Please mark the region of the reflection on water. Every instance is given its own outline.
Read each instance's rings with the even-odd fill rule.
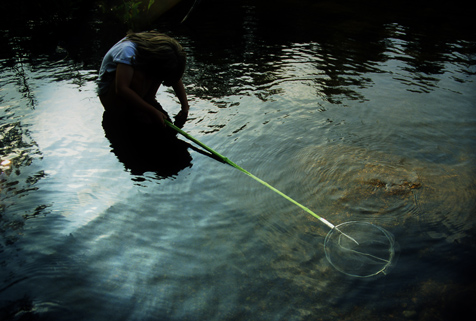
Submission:
[[[150,140],[136,139],[150,134],[126,124],[111,126],[96,96],[94,82],[102,56],[127,31],[87,1],[64,2],[50,6],[33,4],[20,10],[15,2],[4,3],[6,12],[19,13],[0,22],[0,320],[38,319],[121,320],[403,320],[459,319],[459,314],[473,311],[474,286],[475,186],[475,42],[470,11],[456,4],[440,6],[391,1],[387,3],[339,1],[208,1],[203,1],[185,25],[178,25],[173,14],[154,25],[175,37],[187,48],[189,64],[184,80],[193,107],[184,130],[333,223],[358,220],[374,223],[392,232],[401,249],[397,264],[387,276],[369,280],[353,279],[334,270],[325,257],[324,243],[327,227],[271,191],[179,138]],[[172,92],[162,87],[157,99],[172,114],[179,107]]]
[[[110,142],[112,150],[118,158],[133,175],[142,175],[146,172],[155,172],[158,178],[164,178],[176,175],[180,170],[191,166],[191,157],[187,151],[188,145],[182,141],[176,138],[176,133],[170,131],[170,129],[166,131],[140,124],[134,124],[122,119],[116,119],[105,111],[102,123],[106,136]]]

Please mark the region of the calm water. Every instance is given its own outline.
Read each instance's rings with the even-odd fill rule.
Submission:
[[[203,1],[188,22],[180,26],[172,13],[155,26],[178,38],[187,50],[190,62],[184,79],[192,108],[184,130],[335,224],[353,220],[369,221],[391,231],[399,245],[398,261],[388,275],[372,279],[350,278],[332,268],[324,255],[324,239],[329,229],[317,220],[242,173],[203,154],[180,139],[165,145],[160,140],[125,157],[106,137],[102,124],[103,110],[95,94],[95,81],[102,54],[125,33],[128,26],[115,22],[98,10],[73,6],[21,9],[9,4],[11,12],[19,13],[2,21],[0,69],[0,267],[0,320],[449,320],[474,311],[475,288],[476,186],[474,161],[476,154],[476,41],[469,11],[462,7],[412,6],[398,2],[357,5],[353,1]],[[164,87],[157,98],[172,115],[180,109],[171,91]]]

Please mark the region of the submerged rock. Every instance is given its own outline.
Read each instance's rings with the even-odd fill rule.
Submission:
[[[312,202],[318,207],[323,203],[327,217],[335,221],[358,220],[375,221],[378,225],[400,226],[408,224],[443,224],[447,229],[422,227],[431,234],[437,233],[451,241],[462,237],[476,224],[471,214],[475,206],[476,193],[475,189],[476,183],[471,166],[439,164],[417,159],[411,159],[392,154],[344,145],[333,146],[310,146],[297,153],[292,162],[296,166],[295,173],[306,173],[299,178],[307,190],[312,192]]]

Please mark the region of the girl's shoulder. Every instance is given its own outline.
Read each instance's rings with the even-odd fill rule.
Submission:
[[[113,46],[111,49],[111,54],[115,63],[120,63],[131,64],[135,55],[136,55],[136,47],[135,43],[131,41],[124,38]]]

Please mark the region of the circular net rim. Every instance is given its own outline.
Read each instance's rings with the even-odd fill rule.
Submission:
[[[328,261],[334,268],[340,272],[349,276],[363,278],[372,277],[382,273],[387,274],[386,273],[393,262],[395,257],[395,242],[392,234],[381,227],[368,222],[356,221],[348,221],[335,226],[334,228],[330,230],[326,236],[324,243],[324,248],[326,257]],[[337,264],[335,264],[331,258],[331,254],[329,248],[328,243],[334,233],[339,233],[345,237],[345,233],[340,230],[345,230],[345,226],[351,224],[364,224],[376,229],[380,232],[387,238],[389,245],[388,256],[387,263],[384,265],[377,271],[362,275],[353,273],[346,271]]]

